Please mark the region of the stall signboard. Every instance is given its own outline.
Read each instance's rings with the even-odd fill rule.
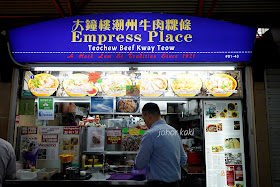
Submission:
[[[244,139],[243,135],[242,110],[242,105],[240,100],[223,100],[221,101],[213,100],[211,101],[204,101],[204,127],[205,141],[206,179],[207,187],[226,186],[239,186],[246,187],[245,164]]]
[[[70,17],[38,23],[10,30],[9,36],[13,58],[19,63],[59,63],[126,62],[168,62],[172,63],[197,62],[235,62],[250,61],[254,41],[257,29],[249,27],[221,21],[183,15],[151,13],[110,13],[108,14],[96,14]]]

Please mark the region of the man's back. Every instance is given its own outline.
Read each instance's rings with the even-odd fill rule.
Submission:
[[[16,173],[16,159],[15,154],[13,148],[10,143],[0,138],[0,187],[2,187],[3,182],[6,176],[8,176]]]
[[[143,152],[143,157],[140,153],[136,161],[136,167],[140,166],[145,163],[145,154],[149,159],[149,164],[147,170],[147,177],[148,181],[157,181],[172,182],[180,180],[181,176],[180,165],[184,165],[186,161],[186,155],[183,150],[180,137],[177,132],[174,128],[166,124],[164,120],[158,120],[152,127],[149,131],[147,131],[143,138],[139,152]]]

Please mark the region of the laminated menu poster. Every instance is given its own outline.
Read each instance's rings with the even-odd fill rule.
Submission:
[[[121,142],[122,130],[120,129],[108,129],[107,132],[107,144],[121,144]]]
[[[94,152],[99,152],[104,151],[105,135],[105,128],[99,127],[90,127],[88,128],[87,143],[87,151]]]
[[[76,165],[79,164],[79,127],[71,127],[65,126],[59,139],[59,155],[65,154],[69,154],[74,155],[74,157],[72,163],[72,164]]]
[[[38,146],[39,140],[39,135],[38,135],[32,134],[34,135],[21,135],[20,152],[21,153],[20,158],[21,161],[33,159],[35,157],[35,159],[38,152],[39,148]],[[34,154],[34,157],[33,156]]]
[[[41,160],[58,160],[58,150],[59,148],[58,143],[39,143],[39,147],[38,158],[36,159]]]
[[[205,143],[206,167],[206,179],[207,187],[230,187],[232,186],[245,187],[246,185],[244,144],[243,129],[242,112],[242,108],[241,101],[237,100],[220,100],[218,101],[212,100],[210,101],[204,101],[204,121]]]
[[[128,128],[130,129],[125,128],[123,129],[122,140],[122,151],[138,151],[138,149],[139,149],[142,137],[145,132],[145,131],[135,128]]]
[[[55,127],[39,127],[39,132],[41,135],[41,143],[39,143],[39,149],[38,156],[38,160],[58,160],[59,144],[59,140],[61,133],[63,127],[57,127],[53,126]]]

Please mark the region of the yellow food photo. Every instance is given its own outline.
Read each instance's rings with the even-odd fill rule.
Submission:
[[[232,113],[231,111],[231,117],[236,118],[238,118],[238,112],[233,111]]]
[[[202,82],[200,78],[194,75],[188,74],[180,74],[176,76],[176,78],[171,80],[171,87],[175,94],[182,97],[194,96],[200,93],[201,88],[202,86]]]
[[[109,96],[122,96],[126,95],[126,85],[131,85],[132,83],[130,79],[124,75],[118,74],[110,74],[112,75],[108,75],[107,78],[103,79],[101,85],[102,88],[105,93]]]
[[[219,117],[223,119],[227,117],[227,114],[225,112],[221,112],[219,116],[221,116]]]
[[[157,97],[163,94],[165,90],[167,87],[167,83],[166,79],[159,75],[155,74],[147,74],[140,77],[142,78],[138,80],[137,84],[140,85],[140,92],[143,96],[152,97]]]
[[[217,126],[215,125],[208,125],[206,129],[207,132],[217,132]]]
[[[89,82],[88,76],[84,74],[74,74],[69,77],[69,78],[64,80],[63,83],[63,87],[66,93],[70,96],[78,97],[82,97],[87,95],[92,96],[96,95],[98,91],[98,88],[94,86],[92,82]]]
[[[206,87],[211,94],[216,97],[227,97],[233,94],[233,92],[236,88],[237,87],[237,83],[235,79],[231,76],[226,74],[214,74],[216,75],[212,75],[206,82],[205,81]]]
[[[33,95],[38,96],[50,96],[57,90],[59,83],[57,79],[57,78],[52,75],[44,73],[45,74],[38,74],[34,76],[32,76],[30,80],[28,82],[28,86]]]

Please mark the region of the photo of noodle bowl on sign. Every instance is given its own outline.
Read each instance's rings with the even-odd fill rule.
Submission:
[[[211,94],[216,97],[227,97],[233,94],[233,93],[237,93],[237,90],[235,90],[237,86],[237,82],[236,81],[232,76],[225,74],[216,74],[214,75],[213,75],[205,82],[207,90],[208,90],[209,94]]]
[[[102,81],[101,86],[104,92],[109,96],[122,96],[126,95],[126,87],[127,85],[131,85],[132,83],[130,79],[124,75],[118,74],[110,74],[112,75],[108,75],[107,78],[102,79]]]
[[[180,74],[176,76],[176,78],[171,80],[171,87],[175,94],[176,94],[181,97],[189,97],[194,96],[200,93],[201,92],[202,82],[200,78],[194,75],[188,74]]]
[[[32,75],[31,78],[28,82],[28,86],[33,95],[38,96],[50,96],[57,90],[59,83],[57,79],[57,78],[52,75],[48,74],[37,74],[36,76]]]
[[[139,78],[138,82],[137,80],[137,84],[140,85],[140,92],[143,96],[152,97],[157,97],[161,95],[165,92],[165,90],[167,87],[167,83],[166,79],[156,74],[145,74],[147,75],[142,75],[140,80]]]
[[[69,96],[80,97],[86,96],[86,95],[90,96],[94,96],[97,94],[98,90],[98,88],[94,86],[92,82],[89,82],[88,76],[84,74],[72,74],[69,78],[64,80],[63,83],[63,87],[65,91]]]

